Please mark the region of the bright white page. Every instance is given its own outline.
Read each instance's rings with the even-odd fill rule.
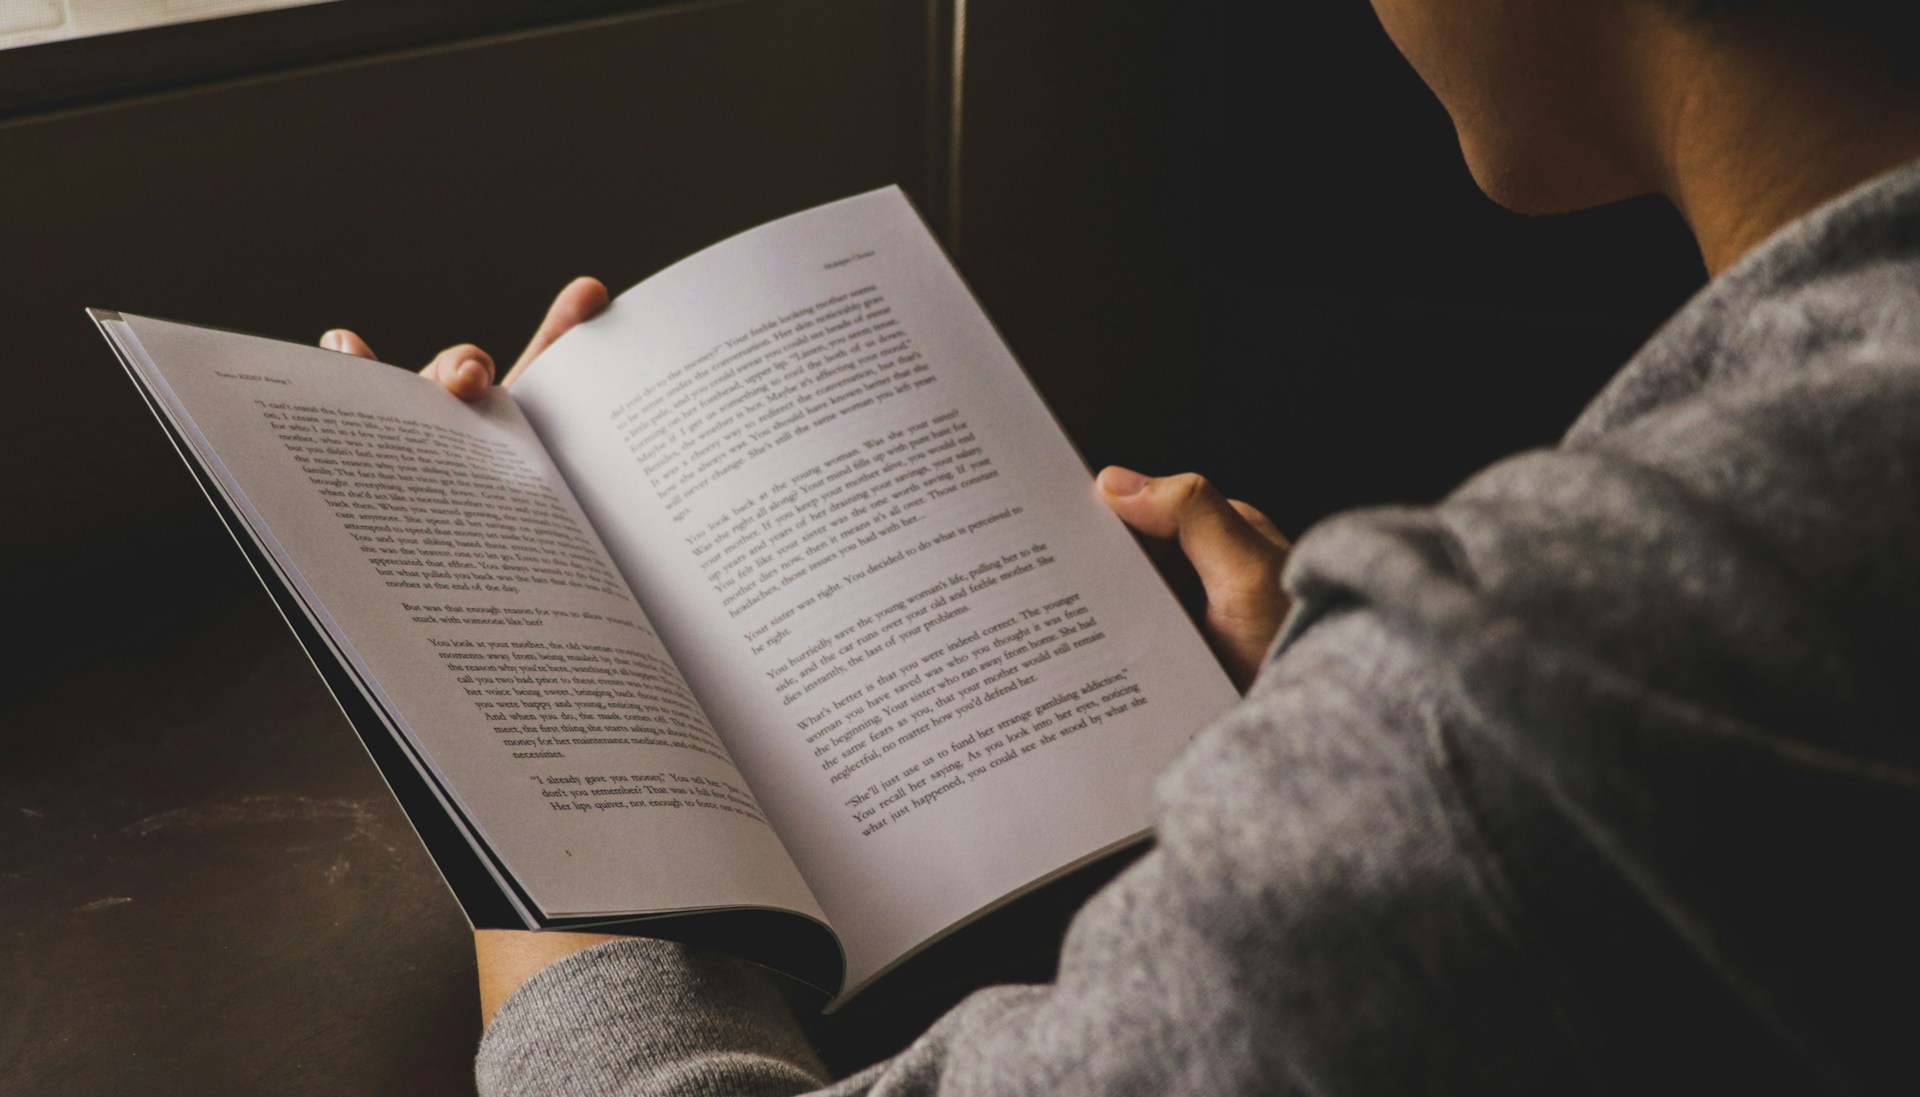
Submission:
[[[548,350],[513,390],[693,686],[844,942],[855,990],[908,951],[1036,880],[1140,834],[1150,825],[1149,784],[1191,737],[1237,695],[1130,535],[1096,497],[1087,469],[904,196],[892,187],[786,218],[723,242],[638,285]]]
[[[469,407],[417,374],[352,357],[278,341],[129,316],[112,325],[138,368],[255,535],[451,796],[546,915],[564,917],[741,905],[821,914],[622,580],[513,401],[500,393]]]

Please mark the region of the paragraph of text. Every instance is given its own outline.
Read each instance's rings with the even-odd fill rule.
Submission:
[[[650,773],[585,775],[581,774],[551,774],[531,777],[550,810],[592,814],[639,809],[664,810],[705,810],[731,813],[765,825],[766,821],[748,791],[725,779],[661,771]]]
[[[425,422],[342,409],[261,401],[265,419],[389,588],[517,593],[521,584],[542,583],[628,598],[623,588],[565,504],[527,464],[502,443]]]
[[[658,497],[680,520],[695,497],[740,469],[818,428],[934,382],[934,374],[877,288],[869,285],[765,320],[671,372],[613,411],[614,424]]]
[[[685,539],[729,615],[737,618],[776,593],[862,549],[874,549],[922,521],[929,505],[945,500],[951,506],[966,492],[995,480],[1000,474],[957,412],[948,412],[866,440],[728,507],[728,513]],[[869,564],[856,578],[899,562],[908,554],[903,547]]]
[[[726,753],[676,670],[664,660],[648,652],[603,644],[451,636],[428,638],[452,676],[515,758],[555,758],[567,756],[566,748],[608,745],[674,747],[725,759]]]
[[[797,651],[778,665],[762,671],[781,693],[782,704],[791,706],[871,659],[903,643],[918,640],[931,630],[973,612],[972,597],[1056,563],[1045,543],[1036,543],[1025,549],[988,558],[880,607]]]
[[[955,795],[977,781],[999,773],[1048,746],[1148,705],[1147,696],[1124,669],[1093,677],[1077,687],[1054,694],[1046,700],[954,738],[914,762],[848,796],[844,804],[864,837],[873,835],[915,811]]]

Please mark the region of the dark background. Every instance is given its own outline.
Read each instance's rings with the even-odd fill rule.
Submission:
[[[1089,459],[1159,472],[1200,469],[1295,532],[1338,508],[1434,499],[1483,463],[1557,437],[1582,404],[1702,279],[1696,254],[1672,212],[1652,200],[1537,222],[1502,213],[1474,191],[1444,116],[1357,0],[1315,5],[1007,0],[969,2],[957,170],[945,99],[952,4],[868,0],[749,0],[516,29],[426,31],[213,80],[154,75],[135,87],[80,81],[66,100],[3,96],[33,76],[22,56],[0,52],[0,311],[6,326],[7,429],[0,431],[0,569],[10,626],[0,690],[0,1078],[34,1093],[462,1092],[477,1024],[466,928],[348,729],[81,311],[97,305],[309,340],[331,325],[355,326],[389,360],[412,364],[468,338],[510,359],[565,279],[589,271],[619,288],[724,235],[816,203],[897,180],[921,202],[1002,331]],[[895,988],[820,1033],[842,1065],[881,1054],[956,990],[938,956],[915,988]],[[1042,926],[1064,918],[1072,897],[1041,900],[1022,916]],[[1043,978],[1045,961],[1027,959],[999,973]]]

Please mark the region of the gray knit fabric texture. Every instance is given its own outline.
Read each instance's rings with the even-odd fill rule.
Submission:
[[[1054,985],[989,989],[967,999],[900,1056],[836,1083],[825,1077],[769,977],[727,957],[647,940],[621,941],[569,957],[533,978],[505,1004],[478,1050],[483,1094],[1082,1094],[1866,1093],[1911,1086],[1908,1042],[1920,1019],[1920,889],[1911,888],[1920,804],[1920,164],[1872,182],[1783,230],[1690,302],[1599,397],[1557,448],[1522,454],[1483,471],[1437,507],[1368,509],[1329,520],[1301,540],[1285,575],[1298,607],[1246,702],[1202,735],[1157,785],[1158,847],[1087,904],[1072,925]]]

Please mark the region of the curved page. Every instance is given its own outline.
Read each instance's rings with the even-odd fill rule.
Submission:
[[[1237,699],[1232,687],[1130,535],[1096,498],[1086,468],[905,198],[892,187],[774,222],[713,247],[639,285],[546,351],[514,389],[759,796],[846,946],[854,989],[942,931],[1059,870],[1147,830],[1150,782],[1192,735]]]
[[[314,348],[130,316],[117,325],[135,366],[226,497],[383,710],[547,920],[578,919],[722,907],[770,908],[824,917],[671,659],[517,407],[501,393],[471,407],[410,372]]]

